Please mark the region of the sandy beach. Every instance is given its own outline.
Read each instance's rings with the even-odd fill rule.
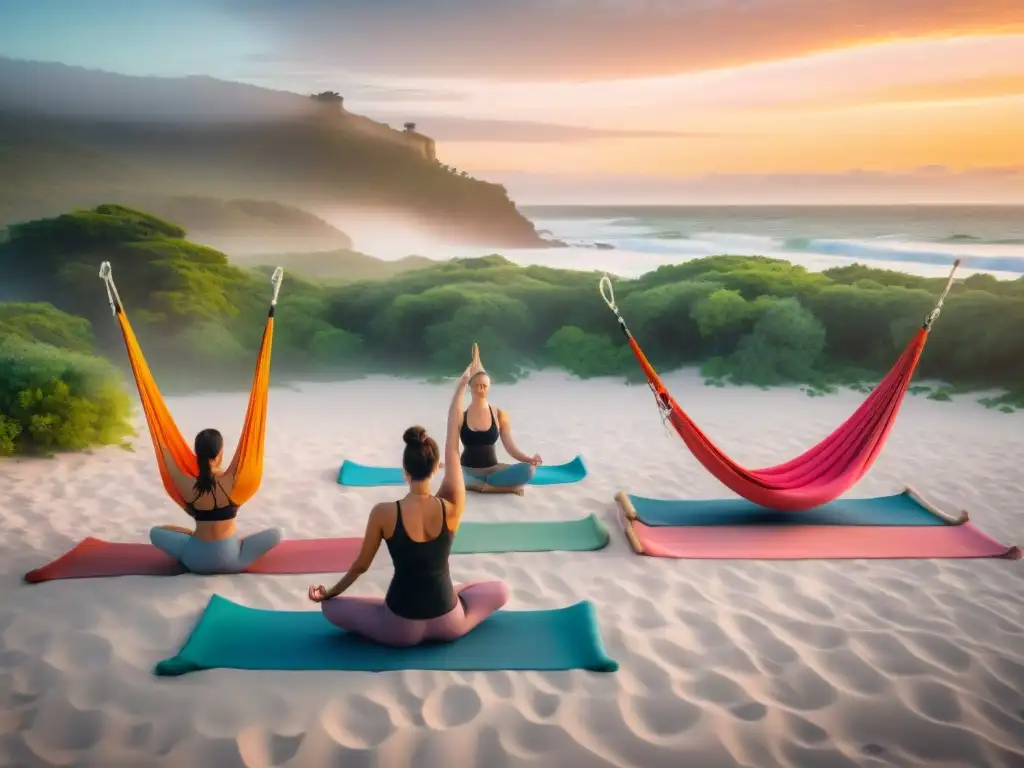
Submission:
[[[155,678],[152,666],[179,649],[213,592],[253,607],[315,611],[305,588],[337,576],[128,577],[22,584],[21,577],[90,535],[118,541],[144,541],[152,524],[189,523],[161,489],[151,445],[143,424],[133,452],[111,448],[53,459],[0,461],[3,591],[0,603],[0,766],[438,766],[665,766],[786,768],[914,766],[969,768],[1024,766],[1024,566],[1001,560],[809,561],[790,562],[666,560],[634,555],[617,522],[614,494],[621,490],[658,497],[711,498],[729,495],[662,426],[647,387],[542,373],[516,385],[495,385],[491,401],[510,412],[519,446],[556,464],[582,453],[591,473],[576,485],[528,488],[525,497],[471,495],[465,520],[570,520],[595,512],[608,524],[613,540],[600,552],[459,555],[451,560],[454,580],[505,578],[513,594],[508,609],[557,608],[588,598],[597,606],[605,647],[621,666],[619,672],[367,673],[204,671],[177,678]],[[292,538],[362,535],[370,505],[400,495],[396,488],[350,489],[334,482],[342,459],[393,466],[400,461],[403,428],[421,422],[440,440],[452,387],[375,377],[359,381],[271,389],[264,484],[238,518],[242,534],[277,524]],[[1002,542],[1024,544],[1024,415],[988,411],[967,397],[944,403],[909,396],[881,459],[849,496],[889,495],[910,484],[939,507],[970,510],[972,522]],[[680,402],[719,444],[745,465],[766,466],[792,457],[833,430],[865,396],[852,392],[812,399],[800,391],[703,387],[695,372],[665,377]],[[167,398],[188,441],[201,427],[219,427],[232,451],[247,399],[241,394]],[[383,595],[392,571],[384,549],[351,594]]]

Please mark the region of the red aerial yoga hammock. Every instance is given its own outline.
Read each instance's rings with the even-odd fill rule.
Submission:
[[[198,473],[197,458],[182,436],[168,410],[153,378],[125,312],[112,278],[110,262],[103,262],[99,275],[105,282],[112,310],[120,326],[152,440],[163,485],[170,498],[183,509],[187,503],[176,487],[160,446],[166,448],[177,470],[188,476],[196,477]],[[261,484],[275,309],[283,273],[279,266],[272,275],[273,293],[259,352],[244,424],[232,463],[235,468],[231,499],[240,506],[254,495]]]
[[[783,464],[761,469],[748,469],[734,462],[708,438],[672,397],[627,327],[616,306],[609,277],[605,276],[600,283],[601,294],[616,316],[633,352],[646,376],[660,408],[689,449],[707,470],[735,493],[760,506],[785,511],[805,510],[833,501],[857,483],[867,472],[879,454],[896,418],[931,328],[953,283],[953,276],[959,263],[958,259],[954,264],[946,286],[938,302],[889,372],[854,413],[825,439],[799,456]]]

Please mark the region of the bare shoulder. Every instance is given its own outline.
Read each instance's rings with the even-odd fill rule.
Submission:
[[[395,502],[392,501],[388,502],[380,502],[375,504],[371,509],[370,518],[380,521],[389,519],[395,515],[396,507]]]
[[[388,536],[397,520],[396,507],[395,502],[381,502],[374,505],[371,509],[368,520],[368,527],[375,528],[380,531],[382,535]]]
[[[500,424],[506,423],[510,420],[508,412],[505,410],[496,406],[495,407],[495,411],[497,415],[498,420]]]

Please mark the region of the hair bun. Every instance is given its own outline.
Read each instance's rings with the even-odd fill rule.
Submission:
[[[428,438],[426,429],[421,426],[414,426],[409,428],[404,432],[403,437],[404,442],[409,446],[418,447],[422,446]]]

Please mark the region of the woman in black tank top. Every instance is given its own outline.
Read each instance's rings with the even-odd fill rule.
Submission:
[[[487,398],[491,382],[480,361],[478,347],[474,344],[469,386],[471,394],[471,404],[462,414],[460,432],[463,449],[460,459],[466,478],[468,490],[489,493],[515,493],[522,496],[526,484],[534,477],[535,468],[543,462],[539,455],[528,456],[518,448],[512,436],[510,421],[507,413],[490,405]],[[518,462],[514,464],[499,463],[495,447],[499,439],[506,450]]]
[[[436,496],[431,493],[430,484],[439,467],[441,456],[436,443],[422,427],[410,427],[403,436],[406,445],[403,455],[403,468],[410,492],[400,501],[377,504],[371,511],[360,553],[342,579],[329,589],[321,585],[309,587],[308,598],[321,604],[324,616],[338,627],[387,645],[408,646],[427,640],[453,640],[464,635],[505,604],[509,598],[508,588],[502,581],[480,582],[455,588],[449,572],[449,556],[465,503],[465,485],[458,454],[461,399],[470,375],[469,368],[461,378],[449,410],[445,452],[445,474]],[[387,545],[395,571],[385,599],[342,596],[345,591],[369,568],[383,540]]]

